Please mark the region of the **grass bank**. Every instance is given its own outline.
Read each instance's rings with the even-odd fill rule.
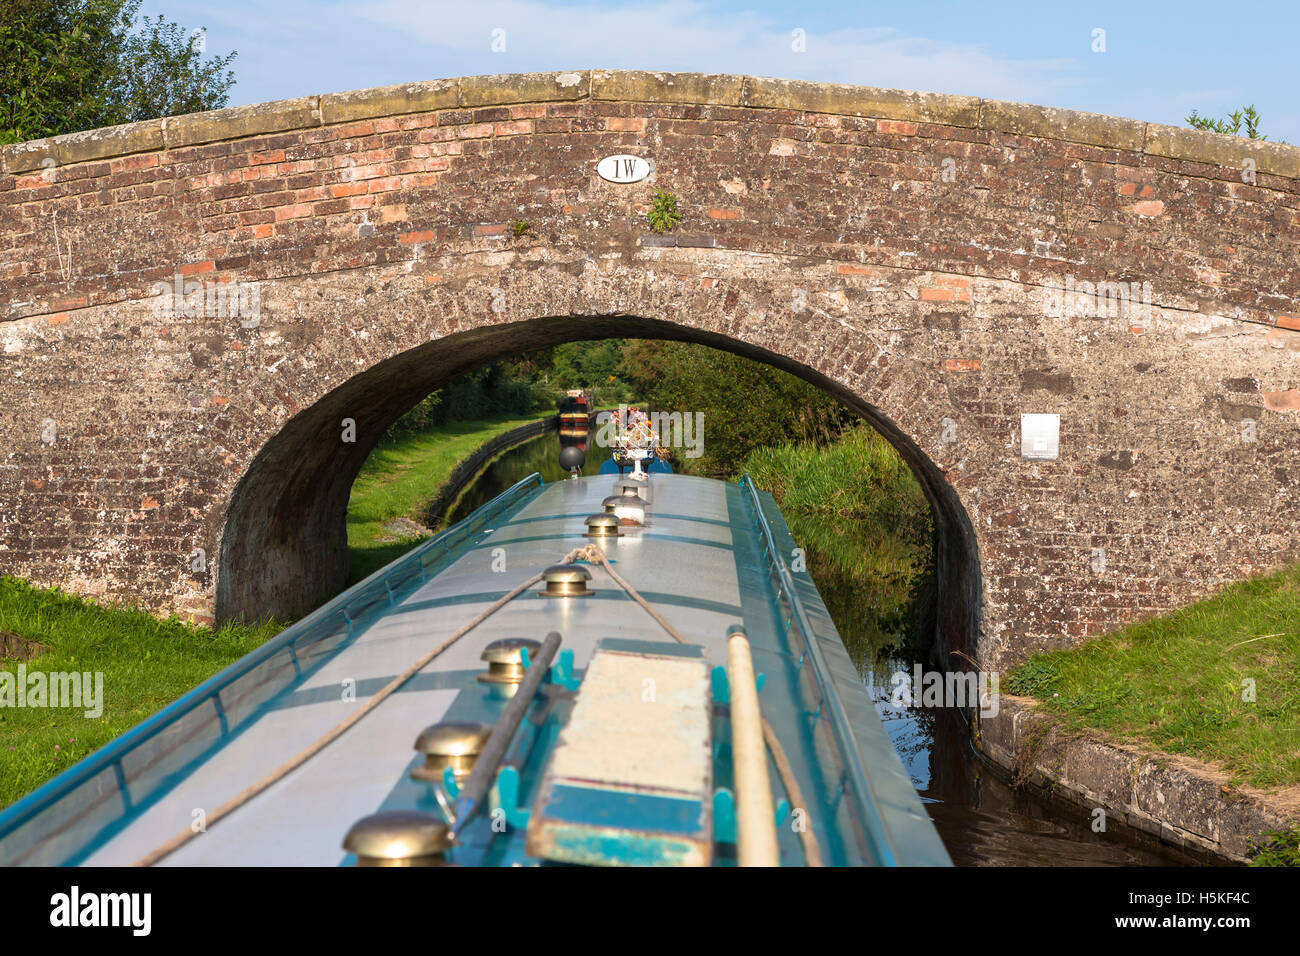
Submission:
[[[1216,765],[1238,781],[1264,790],[1300,785],[1300,563],[1273,574],[1233,584],[1218,595],[1166,616],[1137,623],[1069,650],[1038,654],[1013,671],[1006,686],[1013,693],[1034,696],[1068,728],[1096,728],[1115,738],[1169,753],[1185,755]]]
[[[0,577],[0,628],[48,647],[50,651],[25,662],[27,672],[86,672],[103,674],[102,714],[86,717],[86,708],[0,706],[0,807],[9,805],[105,743],[123,733],[273,636],[282,626],[272,623],[256,627],[226,626],[216,630],[171,620],[162,621],[140,610],[100,606],[60,591],[37,589],[12,577]],[[17,661],[0,661],[0,669],[17,676]]]
[[[399,518],[422,523],[422,510],[446,482],[457,465],[484,443],[499,434],[537,420],[540,414],[527,417],[502,417],[440,425],[427,433],[408,436],[378,446],[370,455],[354,483],[348,507],[347,522],[349,557],[349,586],[392,561],[428,536],[415,527],[385,527]]]

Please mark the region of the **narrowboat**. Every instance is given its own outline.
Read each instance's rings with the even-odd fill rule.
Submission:
[[[586,451],[591,417],[594,411],[591,394],[583,389],[567,390],[558,409],[558,426],[561,445],[565,447],[574,446]]]
[[[643,434],[619,440],[620,467],[547,484],[535,473],[305,617],[253,652],[0,814],[0,862],[7,865],[294,866],[946,866],[951,864],[810,576],[790,568],[796,545],[774,499],[746,478],[736,483],[675,474]]]

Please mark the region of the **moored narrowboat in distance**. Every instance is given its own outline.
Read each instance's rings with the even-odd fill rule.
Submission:
[[[585,452],[587,447],[591,417],[594,411],[591,393],[584,389],[567,390],[558,410],[560,443],[562,447],[577,446]]]
[[[0,815],[0,863],[102,865],[690,865],[951,865],[810,576],[788,566],[795,544],[773,498],[746,478],[734,483],[677,474],[633,428],[616,443],[629,467],[547,484],[534,474],[350,589]]]

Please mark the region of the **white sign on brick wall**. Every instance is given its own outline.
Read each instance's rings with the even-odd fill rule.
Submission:
[[[627,184],[638,182],[648,177],[652,170],[650,162],[643,158],[629,155],[616,155],[603,158],[597,165],[597,172],[604,179],[611,182]]]
[[[1021,453],[1023,458],[1033,459],[1056,460],[1059,456],[1059,428],[1060,418],[1059,414],[1043,414],[1027,413],[1021,415]]]

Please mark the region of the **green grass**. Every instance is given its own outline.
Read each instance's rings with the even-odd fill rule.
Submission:
[[[171,620],[164,621],[138,610],[101,606],[57,590],[40,590],[14,578],[0,576],[0,628],[50,647],[50,651],[25,663],[28,672],[103,672],[103,712],[97,719],[86,718],[84,708],[0,707],[0,807],[7,806],[111,739],[123,733],[276,634],[282,626],[271,622],[258,627],[226,626],[216,630]],[[0,668],[16,675],[17,661],[2,661]]]
[[[424,523],[423,509],[446,482],[454,468],[481,445],[497,435],[536,420],[538,415],[524,418],[501,418],[460,422],[438,427],[436,431],[403,438],[376,448],[365,463],[352,488],[347,517],[349,557],[349,585],[362,579],[403,554],[428,535],[397,536],[383,527],[391,519],[405,517]]]
[[[1072,649],[1036,655],[1013,671],[1005,687],[1013,693],[1036,697],[1069,728],[1096,728],[1113,737],[1206,761],[1230,773],[1235,781],[1266,789],[1294,786],[1300,782],[1300,563],[1277,573],[1233,584],[1216,596],[1169,615],[1135,624]],[[1255,701],[1243,700],[1245,681],[1254,681]]]
[[[744,467],[759,487],[772,492],[789,524],[801,524],[799,539],[808,538],[808,546],[831,558],[838,569],[853,577],[886,576],[910,579],[928,559],[932,519],[929,504],[909,467],[882,437],[864,424],[847,430],[839,440],[824,448],[811,443],[760,448],[749,456]]]

